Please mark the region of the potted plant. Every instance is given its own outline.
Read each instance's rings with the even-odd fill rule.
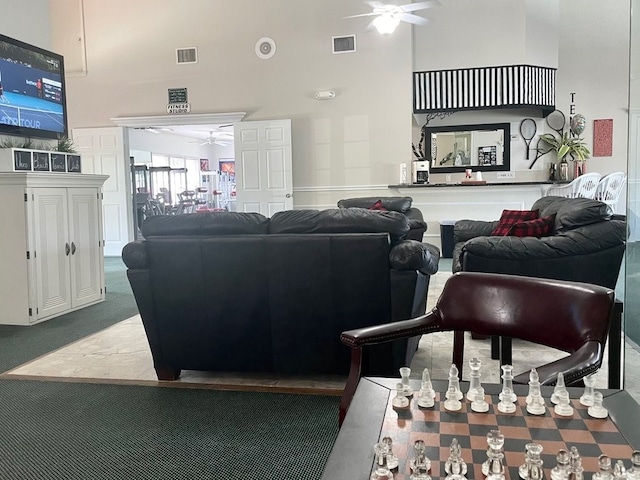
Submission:
[[[575,167],[576,177],[585,173],[585,161],[590,157],[590,151],[582,138],[572,136],[569,132],[565,132],[562,136],[557,137],[552,134],[543,134],[539,137],[554,150],[560,163],[560,175],[562,180],[568,180],[568,178],[563,178],[563,164],[567,165],[564,169],[568,170],[567,159],[568,155],[575,163]]]

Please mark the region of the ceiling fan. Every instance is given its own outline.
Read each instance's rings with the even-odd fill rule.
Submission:
[[[418,25],[424,25],[428,23],[428,19],[411,13],[412,12],[441,5],[438,0],[430,0],[402,5],[384,4],[381,1],[369,0],[364,2],[372,7],[373,11],[369,13],[348,16],[343,18],[351,18],[367,16],[376,16],[371,23],[381,34],[388,34],[392,33],[401,21]]]
[[[198,143],[201,145],[214,145],[227,146],[231,144],[233,139],[233,134],[229,132],[217,131],[210,131],[209,136],[202,141],[197,140],[189,143]]]

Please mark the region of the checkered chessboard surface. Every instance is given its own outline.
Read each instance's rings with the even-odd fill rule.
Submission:
[[[491,404],[487,413],[476,413],[471,410],[469,401],[462,399],[462,410],[453,412],[444,409],[444,393],[436,392],[435,407],[424,408],[417,406],[417,393],[411,398],[409,407],[401,409],[392,407],[393,391],[389,399],[380,437],[391,437],[393,453],[399,458],[398,469],[393,471],[395,480],[409,480],[411,472],[409,464],[413,454],[413,443],[419,439],[424,440],[427,447],[427,455],[431,462],[430,476],[434,479],[445,479],[444,465],[449,455],[449,449],[453,437],[457,439],[462,449],[462,455],[468,467],[466,478],[481,480],[485,478],[481,471],[481,465],[487,458],[487,432],[496,428],[506,437],[504,446],[506,479],[519,480],[518,467],[524,463],[525,444],[532,442],[539,443],[543,448],[542,456],[545,478],[550,478],[550,471],[556,464],[556,456],[560,448],[569,450],[572,445],[577,448],[581,456],[586,480],[598,470],[597,463],[598,456],[604,453],[610,456],[613,464],[620,458],[629,468],[632,449],[610,418],[598,419],[589,417],[586,407],[581,405],[578,399],[570,400],[575,412],[571,418],[555,415],[550,399],[545,398],[547,409],[545,415],[538,416],[527,413],[525,397],[518,397],[516,413],[508,414],[497,411],[498,395],[486,395],[485,400]]]

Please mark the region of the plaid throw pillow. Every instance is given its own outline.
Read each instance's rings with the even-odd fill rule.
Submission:
[[[515,223],[510,229],[508,233],[509,236],[526,237],[530,236],[533,237],[540,237],[552,235],[554,227],[556,214],[554,214],[549,216],[533,220]]]
[[[388,211],[388,209],[384,207],[381,200],[377,200],[370,208],[369,206],[369,210]]]
[[[539,212],[538,210],[508,210],[504,209],[502,213],[498,226],[491,232],[491,235],[496,236],[503,236],[508,235],[509,231],[513,225],[520,222],[524,222],[537,219]]]

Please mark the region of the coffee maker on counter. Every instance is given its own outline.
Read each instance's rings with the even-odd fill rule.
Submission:
[[[415,184],[427,184],[429,181],[429,161],[425,160],[419,160],[412,162],[412,182]]]

